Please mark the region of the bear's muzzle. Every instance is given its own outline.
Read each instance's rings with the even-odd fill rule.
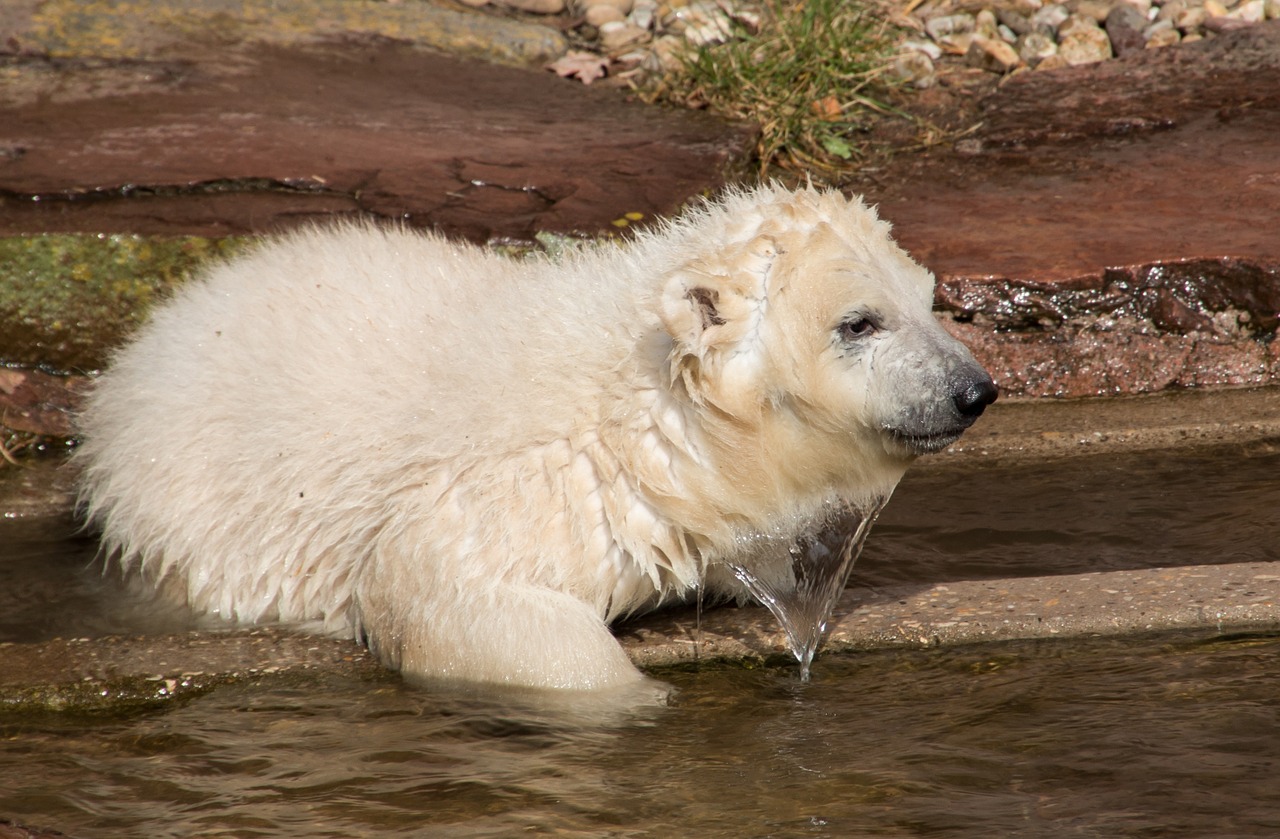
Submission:
[[[898,422],[883,428],[896,446],[912,456],[939,452],[958,440],[962,435],[983,413],[986,407],[997,400],[999,393],[998,387],[984,369],[975,364],[966,366],[952,373],[945,396],[937,402],[900,418]]]

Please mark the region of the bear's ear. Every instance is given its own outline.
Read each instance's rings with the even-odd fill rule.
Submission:
[[[717,255],[715,259],[702,260],[686,266],[668,279],[662,293],[661,308],[662,319],[680,354],[701,357],[710,349],[737,341],[756,331],[754,322],[762,316],[768,292],[770,269],[779,250],[771,237],[761,235]]]
[[[669,280],[663,291],[661,311],[663,322],[668,332],[683,354],[700,356],[711,346],[727,336],[717,334],[717,330],[727,324],[726,316],[721,312],[721,291],[711,282],[706,282],[712,278],[677,275]]]

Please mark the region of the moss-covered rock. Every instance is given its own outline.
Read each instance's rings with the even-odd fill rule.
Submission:
[[[24,236],[0,239],[0,322],[6,325],[0,333],[0,364],[49,368],[61,371],[86,372],[102,368],[110,351],[144,320],[151,305],[178,284],[196,266],[211,259],[226,256],[241,246],[242,240],[189,237],[166,238],[125,235],[58,235]]]
[[[29,51],[45,52],[51,55],[139,59],[189,54],[194,46],[217,49],[226,44],[240,42],[281,45],[313,42],[319,38],[372,37],[397,40],[450,53],[475,56],[509,64],[539,66],[566,52],[567,38],[550,26],[422,3],[392,3],[375,0],[310,0],[300,3],[280,3],[269,0],[202,0],[177,4],[162,0],[47,0],[34,4],[29,14],[15,16],[13,36]]]

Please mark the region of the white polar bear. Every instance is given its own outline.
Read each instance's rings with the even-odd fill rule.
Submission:
[[[766,187],[735,191],[625,245],[603,245],[562,260],[516,260],[430,235],[356,225],[294,233],[204,273],[162,306],[97,383],[81,419],[82,504],[109,551],[200,611],[240,624],[276,622],[363,639],[391,666],[416,675],[563,688],[603,688],[642,678],[607,629],[608,621],[706,590],[737,595],[742,590],[723,564],[756,534],[801,533],[836,499],[856,502],[891,491],[913,457],[952,443],[997,395],[989,376],[931,315],[933,278],[895,245],[873,211],[834,192]]]

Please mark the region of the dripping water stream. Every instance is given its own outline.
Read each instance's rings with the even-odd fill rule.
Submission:
[[[783,628],[790,648],[800,665],[800,680],[808,682],[813,659],[825,635],[834,606],[846,584],[874,523],[889,499],[888,494],[861,506],[832,501],[828,513],[790,544],[783,544],[782,537],[766,534],[755,536],[748,549],[729,563],[735,575],[763,605],[769,609]],[[788,562],[778,562],[784,554]]]

